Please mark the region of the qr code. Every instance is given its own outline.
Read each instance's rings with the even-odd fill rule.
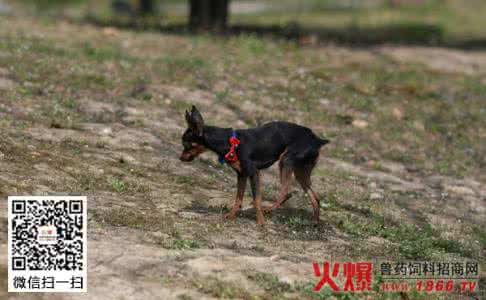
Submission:
[[[44,196],[42,197],[9,197],[8,210],[8,221],[9,291],[24,292],[53,292],[86,291],[86,271],[87,267],[86,248],[86,224],[87,220],[86,197],[72,196]]]

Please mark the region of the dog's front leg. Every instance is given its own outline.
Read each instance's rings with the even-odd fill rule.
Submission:
[[[252,176],[250,176],[251,185],[253,196],[256,213],[256,222],[259,226],[264,224],[264,218],[261,205],[262,200],[261,193],[261,188],[260,173],[257,169]]]
[[[224,217],[226,219],[234,219],[236,215],[236,214],[241,208],[244,195],[246,187],[247,179],[248,177],[244,175],[238,173],[237,182],[237,192],[235,201],[233,206],[229,213],[225,214]]]

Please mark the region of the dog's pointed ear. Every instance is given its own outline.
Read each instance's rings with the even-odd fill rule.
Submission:
[[[194,127],[194,131],[200,136],[202,136],[204,122],[203,118],[201,114],[193,104],[191,112],[191,118],[193,122]]]
[[[192,122],[191,117],[191,115],[186,109],[185,113],[185,117],[188,127],[190,127]]]
[[[195,106],[193,105],[190,113],[186,110],[185,114],[185,118],[189,128],[198,135],[202,136],[203,129],[204,123],[202,116]]]

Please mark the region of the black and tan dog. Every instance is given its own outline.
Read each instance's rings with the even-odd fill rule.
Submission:
[[[279,164],[281,187],[280,194],[273,205],[265,210],[273,210],[286,201],[291,181],[292,173],[310,198],[313,209],[313,219],[318,222],[320,208],[319,199],[311,187],[311,173],[317,162],[319,155],[319,149],[330,141],[318,137],[308,128],[291,123],[282,121],[272,122],[256,128],[234,130],[230,128],[222,128],[205,125],[202,116],[194,105],[191,112],[186,111],[185,117],[187,122],[188,128],[182,136],[182,142],[184,149],[180,157],[181,161],[189,162],[208,149],[219,155],[220,159],[225,161],[236,171],[238,180],[236,200],[232,208],[225,218],[233,219],[241,207],[248,177],[250,180],[256,212],[256,224],[264,224],[264,219],[261,204],[261,189],[260,185],[261,179],[260,170],[270,167],[278,160]]]

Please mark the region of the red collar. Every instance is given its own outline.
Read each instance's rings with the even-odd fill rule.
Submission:
[[[232,134],[233,135],[229,138],[229,142],[231,146],[229,151],[224,155],[224,159],[228,161],[233,162],[238,161],[238,157],[236,151],[237,148],[239,147],[240,141],[236,136],[236,133],[233,129]]]

